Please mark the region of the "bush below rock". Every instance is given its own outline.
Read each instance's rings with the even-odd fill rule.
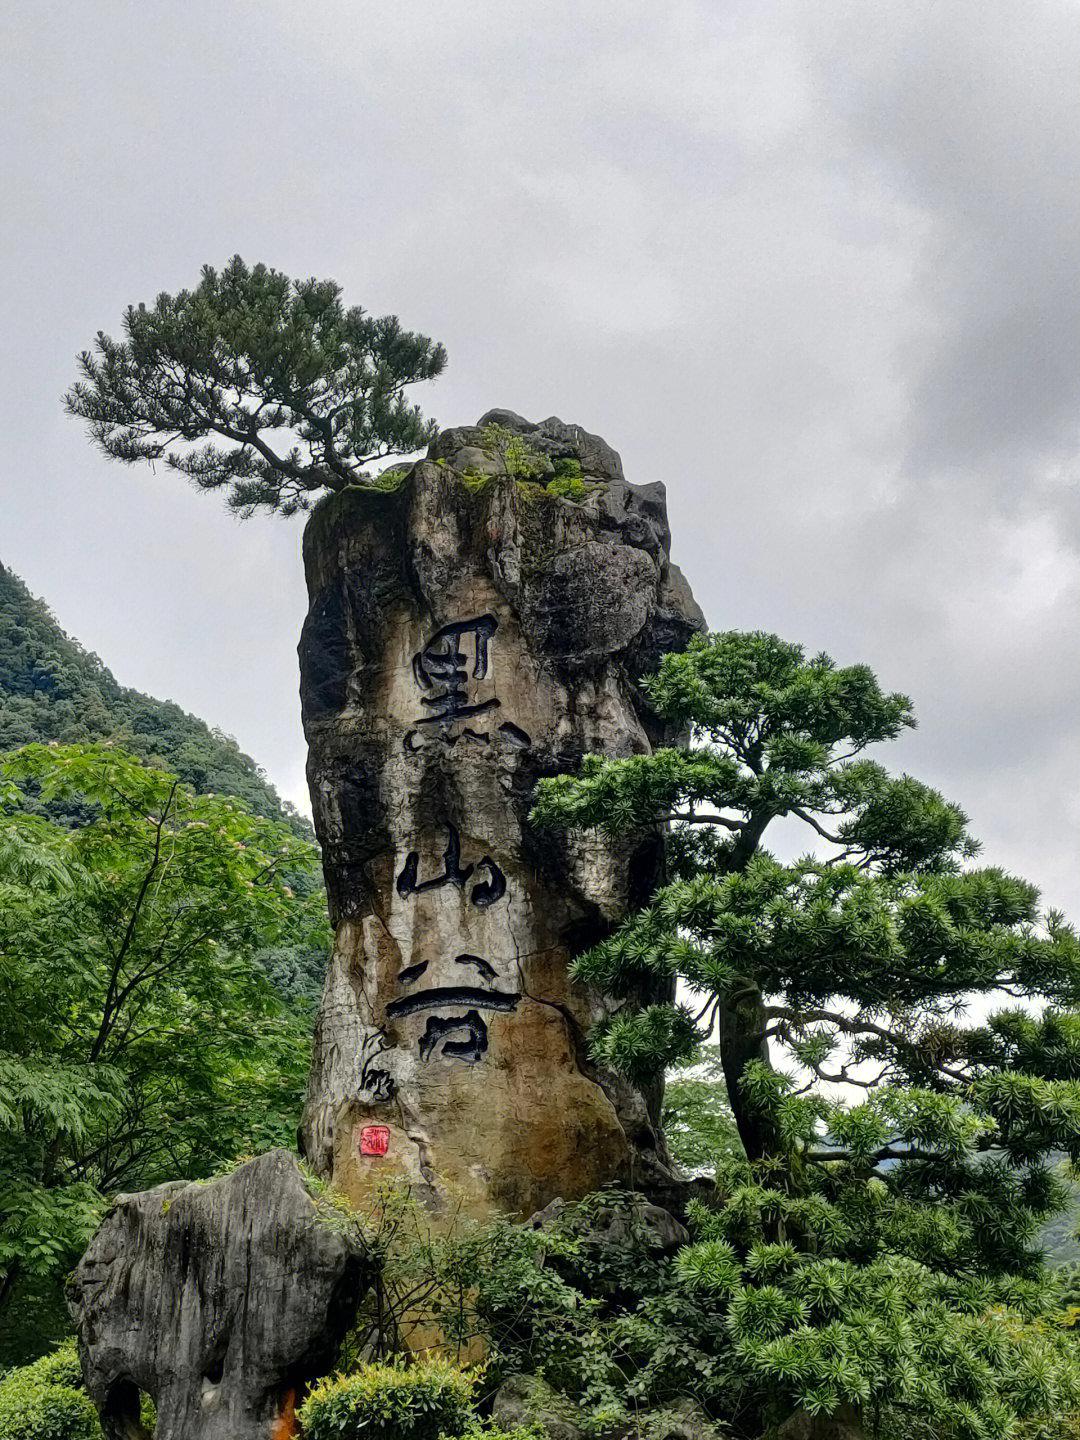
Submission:
[[[395,1440],[439,1440],[439,1436],[460,1436],[475,1422],[472,1407],[474,1378],[457,1367],[439,1359],[406,1366],[401,1364],[368,1364],[351,1374],[328,1377],[313,1388],[298,1413],[306,1440]]]

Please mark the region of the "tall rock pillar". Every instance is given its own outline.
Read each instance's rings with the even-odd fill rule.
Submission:
[[[616,453],[597,437],[554,419],[535,426],[508,412],[492,412],[475,426],[444,432],[395,490],[346,490],[319,503],[304,534],[310,606],[299,651],[314,819],[323,850],[336,941],[320,1010],[303,1131],[305,1152],[316,1168],[358,1202],[387,1176],[407,1177],[431,1206],[528,1215],[557,1196],[576,1197],[614,1178],[645,1185],[666,1174],[649,1098],[591,1065],[584,1039],[606,1002],[570,983],[567,962],[615,924],[656,873],[657,839],[646,836],[637,847],[538,832],[526,820],[536,779],[573,768],[589,750],[617,757],[643,752],[666,740],[634,680],[701,625],[700,613],[670,556],[663,486],[629,486]]]

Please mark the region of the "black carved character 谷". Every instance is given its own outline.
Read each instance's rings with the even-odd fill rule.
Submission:
[[[470,967],[476,970],[482,979],[493,983],[497,978],[497,972],[494,966],[484,958],[466,953],[455,956],[455,964]]]
[[[463,952],[455,957],[455,964],[474,971],[483,984],[454,984],[416,991],[390,1002],[386,1008],[387,1021],[392,1021],[416,1014],[449,1010],[460,1012],[451,1015],[428,1014],[426,1027],[419,1041],[420,1058],[427,1063],[435,1054],[472,1064],[480,1060],[488,1049],[488,1029],[480,1012],[510,1013],[516,1010],[522,998],[520,992],[493,988],[498,979],[497,967],[483,957]],[[427,971],[429,962],[421,962],[401,970],[399,977],[403,985],[411,985]]]
[[[490,658],[490,641],[498,625],[497,619],[490,614],[467,620],[454,622],[440,628],[413,658],[413,674],[419,688],[427,692],[420,702],[431,711],[417,722],[422,725],[435,724],[447,725],[456,720],[481,714],[499,706],[499,700],[492,698],[478,703],[469,698],[469,681],[487,678]],[[469,655],[458,646],[470,642],[472,652],[471,674],[469,667]]]
[[[455,1016],[430,1016],[419,1046],[421,1060],[428,1061],[437,1050],[444,1056],[470,1064],[476,1064],[488,1050],[488,1036],[487,1025],[476,1009],[472,1009],[463,1015]]]
[[[420,856],[418,851],[410,851],[396,880],[396,890],[402,899],[450,884],[462,890],[471,877],[486,869],[489,877],[474,884],[470,893],[470,903],[479,908],[485,908],[497,902],[507,892],[504,872],[487,854],[474,864],[461,865],[459,832],[453,825],[447,824],[448,840],[443,853],[443,870],[441,874],[421,881],[419,877]]]
[[[483,1009],[499,1012],[513,1012],[521,1000],[520,992],[491,990],[476,986],[460,985],[438,987],[414,993],[390,1002],[386,1008],[387,1019],[396,1019],[426,1010],[453,1009],[465,1005],[473,1005]]]

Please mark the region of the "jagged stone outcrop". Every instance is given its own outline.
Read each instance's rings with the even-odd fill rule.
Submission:
[[[682,1223],[666,1209],[651,1202],[643,1195],[633,1196],[625,1209],[598,1212],[584,1227],[584,1236],[589,1244],[611,1250],[645,1245],[648,1249],[671,1255],[690,1243],[690,1233]],[[563,1223],[568,1207],[563,1198],[558,1198],[528,1220],[530,1229],[542,1231],[558,1227]]]
[[[323,850],[336,942],[324,992],[302,1134],[306,1155],[357,1200],[389,1174],[409,1179],[433,1209],[461,1204],[478,1214],[495,1208],[527,1217],[557,1196],[576,1197],[616,1177],[644,1187],[668,1174],[655,1121],[658,1100],[595,1070],[584,1040],[606,1001],[569,983],[567,961],[615,924],[656,873],[657,836],[634,845],[540,833],[526,819],[537,778],[575,768],[586,751],[626,757],[670,740],[634,683],[668,649],[680,647],[703,622],[685,581],[671,562],[663,485],[627,484],[618,455],[602,439],[553,418],[535,426],[509,411],[491,411],[475,426],[444,431],[395,491],[348,490],[322,500],[309,521],[304,544],[310,607],[299,651],[313,813]],[[578,461],[587,490],[575,499],[557,498],[540,488],[567,460]],[[508,475],[506,434],[517,436],[535,460],[533,484]]]
[[[156,1440],[263,1440],[295,1434],[290,1418],[297,1393],[308,1380],[328,1370],[367,1282],[366,1262],[357,1243],[310,1192],[292,1155],[273,1150],[213,1183],[176,1182],[117,1199],[78,1267],[69,1288],[87,1389],[99,1408],[108,1440],[137,1440],[146,1434],[139,1421],[139,1391],[149,1392],[158,1408]]]
[[[582,1440],[586,1432],[585,1417],[563,1396],[558,1393],[543,1379],[535,1375],[517,1374],[509,1377],[501,1384],[493,1397],[491,1419],[503,1432],[528,1427],[538,1428],[550,1440]]]

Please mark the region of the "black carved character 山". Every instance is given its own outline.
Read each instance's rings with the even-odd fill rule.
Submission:
[[[460,834],[453,825],[447,824],[448,840],[443,853],[443,873],[423,881],[419,880],[419,851],[410,851],[396,880],[397,893],[403,898],[452,884],[461,890],[474,873],[487,869],[489,878],[474,884],[469,901],[478,908],[485,908],[497,902],[506,893],[506,880],[503,872],[490,856],[484,856],[478,863],[462,866],[460,862]]]

